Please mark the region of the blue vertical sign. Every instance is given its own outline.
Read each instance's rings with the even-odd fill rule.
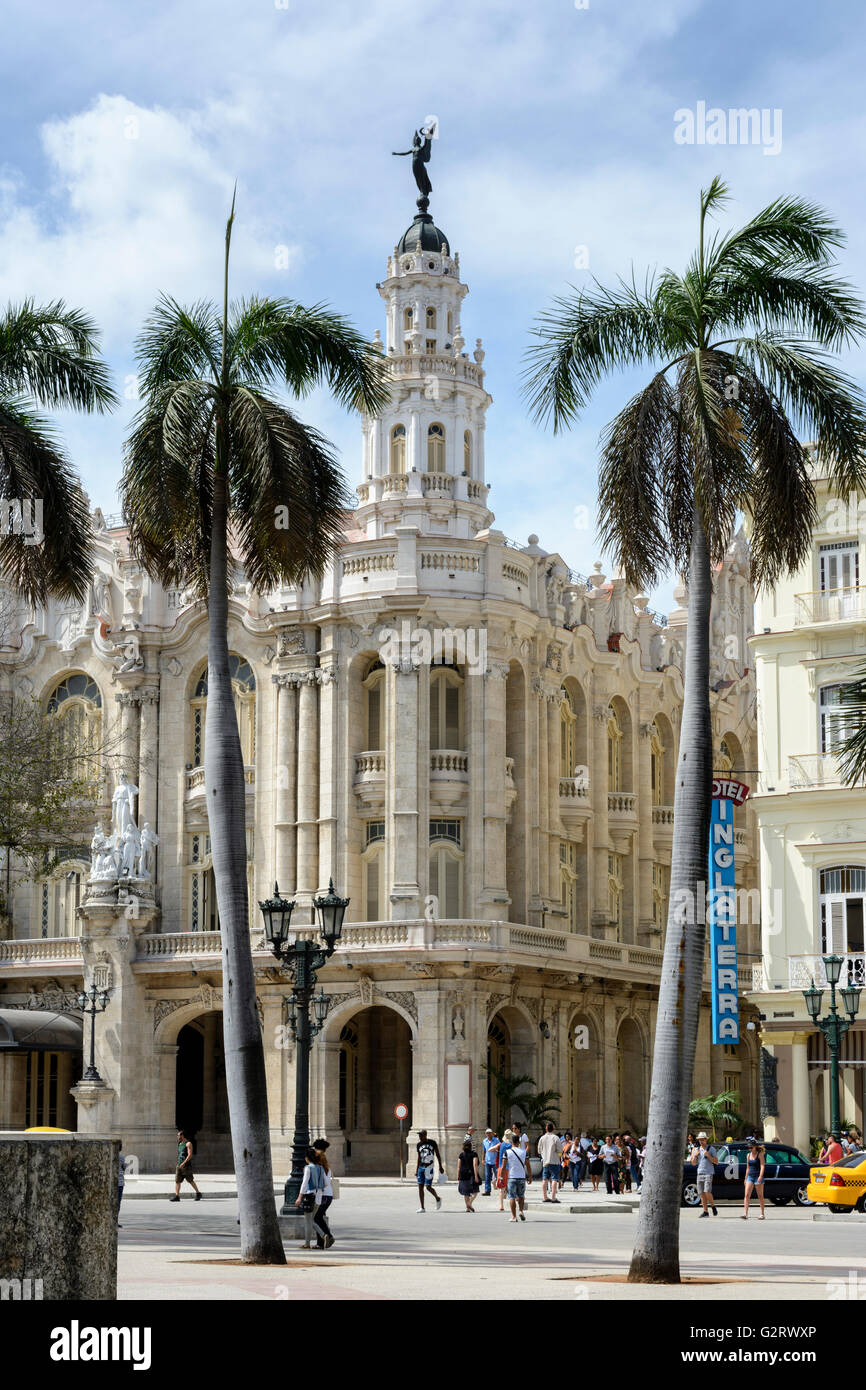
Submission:
[[[710,961],[712,1016],[712,1040],[714,1044],[735,1044],[739,1042],[738,980],[737,974],[736,901],[733,812],[735,805],[741,805],[748,794],[748,787],[737,781],[722,778],[714,779],[709,854],[709,895]]]

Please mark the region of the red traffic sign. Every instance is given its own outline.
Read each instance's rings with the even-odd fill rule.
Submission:
[[[408,1105],[401,1103],[395,1107],[394,1112],[396,1118],[401,1119],[405,1119],[408,1115]]]

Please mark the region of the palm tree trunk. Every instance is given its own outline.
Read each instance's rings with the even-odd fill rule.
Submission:
[[[675,794],[670,897],[655,1036],[645,1167],[637,1234],[629,1274],[630,1282],[679,1283],[679,1232],[683,1148],[686,1136],[703,975],[710,820],[712,791],[712,733],[709,696],[709,640],[712,587],[709,557],[702,525],[695,509],[692,522],[685,688]]]
[[[249,928],[244,771],[229,669],[227,574],[227,479],[219,458],[215,472],[209,582],[209,661],[206,718],[205,771],[209,828],[222,942],[224,1053],[233,1154],[239,1202],[242,1259],[247,1263],[285,1264],[274,1195],[263,1043],[258,1017]]]

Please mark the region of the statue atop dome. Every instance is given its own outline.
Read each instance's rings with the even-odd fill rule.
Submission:
[[[426,168],[431,156],[431,144],[436,132],[436,120],[432,121],[414,132],[412,148],[406,151],[393,151],[392,156],[412,156],[412,171],[421,196],[416,202],[421,212],[426,212],[429,205],[429,196],[432,191],[432,186]]]

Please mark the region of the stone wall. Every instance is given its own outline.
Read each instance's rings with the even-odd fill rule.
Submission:
[[[117,1232],[118,1141],[60,1134],[0,1133],[0,1268],[0,1285],[4,1298],[42,1298],[46,1300],[115,1300],[117,1291]]]

